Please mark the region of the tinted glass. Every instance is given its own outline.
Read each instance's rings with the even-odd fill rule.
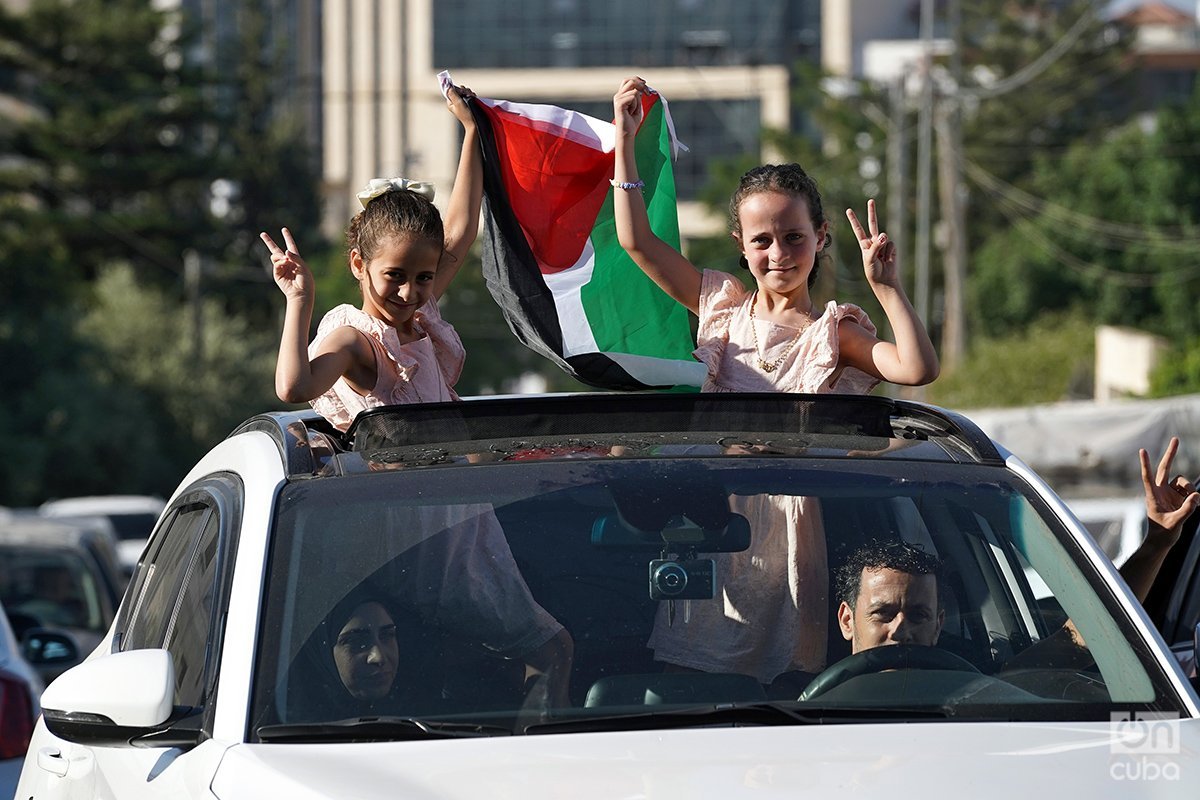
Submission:
[[[464,68],[489,67],[691,66],[779,63],[815,57],[820,25],[819,0],[743,0],[737,4],[705,0],[610,0],[604,4],[577,0],[511,0],[502,4],[487,0],[443,0],[432,5],[434,30],[434,63]]]
[[[179,510],[170,524],[170,529],[156,542],[156,550],[143,564],[135,576],[135,588],[131,596],[133,600],[125,622],[121,645],[122,650],[162,647],[169,628],[177,611],[177,603],[199,534],[208,521],[211,511],[205,506],[196,505]]]
[[[627,459],[580,444],[576,460],[538,461],[536,451],[517,463],[393,470],[354,477],[296,483],[280,495],[257,676],[253,727],[389,715],[468,721],[511,733],[533,724],[607,725],[652,711],[772,700],[790,709],[923,711],[947,718],[1106,720],[1115,709],[1171,709],[1177,701],[1135,629],[1059,523],[1001,467],[876,459],[765,458],[753,446],[730,445],[726,457]],[[855,574],[859,597],[838,594],[839,569],[866,543],[905,541],[943,562],[938,576],[913,575],[897,609],[871,599],[879,588],[866,579],[914,569],[871,568]],[[570,661],[560,680],[537,678],[539,664],[559,664]]]
[[[203,704],[205,668],[209,647],[213,605],[216,587],[215,581],[218,563],[219,526],[217,514],[211,514],[208,518],[192,557],[163,646],[171,652],[175,668],[177,705],[199,706]]]

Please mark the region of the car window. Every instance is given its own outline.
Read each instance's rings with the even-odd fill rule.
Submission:
[[[121,622],[120,650],[163,647],[171,652],[176,674],[176,705],[202,705],[204,678],[218,558],[220,522],[215,509],[208,504],[192,503],[175,511],[166,529],[156,540],[153,550],[135,573],[128,614]]]
[[[217,516],[213,514],[208,517],[192,556],[176,606],[164,637],[163,646],[172,653],[175,668],[176,688],[176,703],[180,705],[199,706],[203,703],[205,668],[209,648],[218,561],[219,526]]]
[[[915,475],[911,465],[877,459],[827,461],[760,457],[621,459],[591,451],[580,459],[393,471],[292,485],[280,494],[255,692],[255,727],[387,714],[444,718],[512,728],[531,712],[526,663],[554,624],[562,625],[573,645],[566,702],[537,712],[541,719],[579,722],[620,713],[645,713],[647,704],[690,707],[771,699],[805,708],[933,709],[947,718],[1106,720],[1118,708],[1170,709],[1179,702],[1138,633],[1057,517],[1002,467],[928,463]],[[939,667],[919,674],[877,666],[806,699],[802,694],[856,649],[884,651],[844,633],[839,618],[839,571],[864,544],[899,539],[940,559],[937,655]],[[748,650],[736,669],[704,668],[713,652],[739,651],[744,632],[763,652]],[[774,558],[790,565],[780,586],[763,586],[757,565]],[[734,620],[741,628],[714,638],[705,626],[713,616]],[[382,664],[354,677],[354,648]],[[361,690],[369,679],[387,684],[385,689]],[[799,619],[786,606],[802,597]]]
[[[112,612],[95,567],[86,551],[11,546],[0,549],[0,599],[7,609],[35,617],[43,626],[60,627],[105,634],[112,617]]]

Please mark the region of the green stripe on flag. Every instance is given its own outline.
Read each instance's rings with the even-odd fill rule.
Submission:
[[[581,289],[581,299],[599,351],[634,354],[651,357],[695,361],[691,354],[695,346],[688,312],[653,283],[622,249],[616,235],[611,190],[598,214],[591,239],[596,254],[592,279]],[[678,249],[680,243],[675,186],[670,155],[671,145],[661,102],[656,102],[651,108],[634,142],[639,175],[646,185],[644,190],[651,227],[660,238]]]

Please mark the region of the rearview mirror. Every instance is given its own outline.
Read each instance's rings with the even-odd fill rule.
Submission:
[[[717,529],[704,529],[685,516],[672,516],[661,530],[649,531],[633,528],[616,513],[603,515],[594,521],[592,528],[591,542],[595,547],[652,552],[661,552],[664,548],[677,553],[693,550],[697,552],[740,552],[749,548],[751,533],[748,520],[740,514],[729,514],[725,525]]]

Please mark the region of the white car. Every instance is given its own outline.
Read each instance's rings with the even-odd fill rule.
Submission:
[[[420,798],[833,797],[1039,797],[1061,791],[1084,798],[1193,797],[1200,770],[1200,704],[1195,687],[1103,552],[1044,482],[965,418],[933,407],[879,397],[635,394],[487,399],[371,410],[342,437],[311,413],[275,413],[251,419],[202,459],[170,498],[106,642],[48,688],[18,789],[19,798]],[[852,554],[872,540],[936,555],[940,637],[879,648],[846,640],[835,580]],[[733,620],[749,642],[806,655],[780,672],[773,655],[714,647],[712,630]],[[781,635],[792,591],[803,595],[808,625]],[[739,669],[686,669],[703,655],[739,660]],[[754,593],[775,570],[783,562],[783,589]],[[651,638],[686,642],[672,655],[646,647]],[[1035,598],[1025,572],[1036,574],[1050,594]],[[802,547],[778,531],[790,527],[805,534]]]
[[[161,497],[150,495],[101,495],[64,498],[47,501],[38,508],[41,515],[52,517],[102,517],[107,519],[117,540],[117,554],[119,562],[127,574],[132,572],[145,546],[148,537],[165,507],[165,502]]]

